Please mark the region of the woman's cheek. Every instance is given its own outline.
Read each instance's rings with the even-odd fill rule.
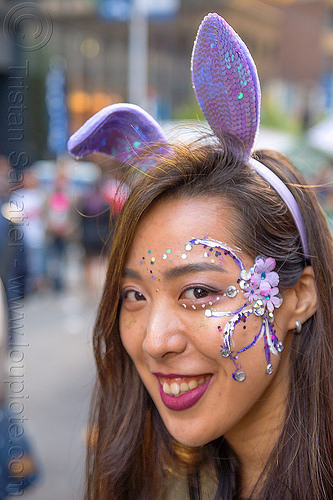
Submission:
[[[124,316],[123,320],[121,316],[120,325],[120,332],[125,331],[133,329],[137,322],[137,320],[134,314],[130,312],[128,312],[123,315]]]
[[[120,313],[119,322],[120,336],[122,344],[131,357],[131,353],[132,353],[141,351],[145,336],[146,326],[146,321],[144,315],[137,312],[129,311],[125,309]]]
[[[137,322],[135,315],[131,312],[127,311],[123,309],[120,313],[119,321],[119,325],[120,335],[121,341],[125,349],[128,353],[131,345],[131,339],[134,338],[134,332]]]

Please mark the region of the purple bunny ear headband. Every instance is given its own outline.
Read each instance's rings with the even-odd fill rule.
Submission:
[[[299,232],[305,257],[309,256],[306,232],[302,216],[296,200],[285,184],[267,167],[250,156],[252,151],[259,126],[260,106],[260,86],[255,64],[245,44],[225,20],[216,14],[208,14],[203,20],[199,28],[192,55],[192,79],[194,90],[200,106],[210,126],[218,138],[235,136],[243,146],[241,151],[235,147],[233,152],[240,160],[247,161],[256,172],[270,184],[285,202],[293,217]],[[167,143],[167,139],[158,123],[147,113],[139,107],[131,104],[115,104],[102,109],[87,121],[68,141],[68,149],[71,154],[79,158],[94,152],[103,152],[123,162],[128,163],[148,146],[160,142]],[[169,151],[166,145],[165,151]]]
[[[160,126],[150,115],[137,105],[122,103],[108,106],[99,111],[84,123],[70,138],[68,142],[68,151],[77,158],[83,157],[96,152],[101,152],[113,157],[117,160],[123,163],[130,163],[134,157],[140,154],[147,146],[162,142],[167,142],[164,134]]]

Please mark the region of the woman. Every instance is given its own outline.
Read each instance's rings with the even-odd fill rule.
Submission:
[[[258,121],[258,84],[250,57],[239,40],[221,18],[211,14],[204,20],[196,42],[192,64],[196,95],[219,142],[191,147],[159,146],[159,154],[139,158],[139,165],[153,165],[133,188],[117,224],[110,257],[108,273],[94,333],[94,345],[98,374],[92,419],[93,429],[88,458],[87,499],[285,499],[333,499],[332,373],[333,271],[332,239],[316,199],[299,174],[282,155],[268,151],[252,152]],[[222,120],[221,107],[212,114],[212,77],[203,66],[217,54],[205,58],[205,31],[208,50],[215,50],[214,34],[221,28],[218,41],[232,40],[222,58],[244,84],[230,105],[227,119]],[[86,127],[68,144],[73,154],[85,155],[94,142],[94,150],[106,148],[100,136],[107,129],[111,143],[110,123],[126,109],[111,110],[110,120],[94,118],[93,131]],[[220,93],[227,84],[227,77],[215,90]],[[239,100],[245,108],[231,110]],[[155,142],[150,131],[145,142]],[[239,61],[240,50],[245,56]]]

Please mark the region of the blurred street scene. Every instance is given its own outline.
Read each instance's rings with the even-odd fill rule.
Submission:
[[[119,180],[126,167],[104,154],[92,154],[82,162],[67,155],[67,140],[87,119],[105,106],[118,102],[130,102],[140,105],[160,122],[170,141],[195,141],[198,126],[206,126],[194,95],[190,78],[191,49],[200,21],[209,12],[218,12],[233,26],[247,44],[257,64],[262,88],[261,128],[255,147],[275,149],[285,153],[304,174],[309,183],[313,184],[333,231],[333,0],[43,0],[32,2],[0,0],[0,231],[0,274],[4,289],[0,303],[0,369],[2,380],[0,395],[0,498],[5,498],[7,464],[14,478],[16,495],[21,492],[27,500],[82,500],[86,430],[89,404],[94,382],[94,366],[91,341],[93,325],[106,271],[107,255],[112,243],[112,229],[126,194],[119,195]]]
[[[87,421],[89,405],[95,377],[91,340],[92,331],[99,296],[105,272],[104,261],[97,262],[92,279],[95,287],[86,287],[82,261],[82,251],[73,244],[67,247],[61,293],[51,286],[32,291],[26,295],[25,299],[20,299],[17,294],[20,290],[19,281],[14,279],[9,282],[10,307],[9,356],[9,374],[6,378],[8,404],[15,413],[16,407],[11,406],[20,398],[21,406],[17,410],[22,431],[29,442],[37,470],[37,478],[30,487],[23,491],[25,498],[37,500],[77,499],[82,498]]]
[[[89,405],[94,383],[94,368],[92,356],[91,333],[96,309],[97,297],[85,290],[83,283],[77,280],[77,264],[74,253],[69,259],[66,269],[66,289],[61,295],[50,291],[36,293],[25,300],[23,307],[24,319],[23,324],[25,343],[30,344],[24,348],[25,410],[25,428],[32,445],[38,469],[38,479],[24,492],[23,499],[36,500],[81,499],[84,481],[85,439]]]

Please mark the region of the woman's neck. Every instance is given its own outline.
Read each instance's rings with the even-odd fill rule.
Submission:
[[[237,427],[224,435],[226,439],[238,457],[241,465],[242,489],[242,497],[249,497],[260,476],[264,469],[270,455],[281,433],[284,424],[287,400],[287,396],[289,388],[289,378],[287,372],[282,365],[276,376],[272,384],[252,411],[244,417]]]

